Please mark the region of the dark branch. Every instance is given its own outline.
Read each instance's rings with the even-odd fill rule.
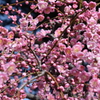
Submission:
[[[39,96],[37,95],[32,94],[28,93],[27,94],[26,98],[30,99],[31,100],[40,100]]]

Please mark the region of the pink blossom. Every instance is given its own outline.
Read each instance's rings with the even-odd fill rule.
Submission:
[[[98,12],[98,19],[100,19],[100,12]]]
[[[5,11],[5,14],[8,15],[10,13],[7,11]]]
[[[70,10],[69,14],[70,13],[72,15],[74,15],[75,11],[74,10]]]
[[[83,91],[83,89],[84,85],[82,84],[78,84],[73,90],[73,94],[79,93]]]
[[[47,95],[47,99],[50,100],[55,100],[54,96],[50,93],[48,94]]]
[[[98,24],[96,25],[97,29],[97,34],[100,35],[100,24]]]
[[[6,82],[9,78],[7,74],[8,73],[2,72],[0,72],[0,85],[3,85],[3,82]]]
[[[15,66],[14,62],[10,62],[6,64],[3,66],[5,72],[9,74],[10,76],[13,72],[17,71],[15,70],[16,68],[16,64]]]
[[[29,2],[27,1],[24,3],[29,4]]]
[[[48,4],[47,2],[43,1],[39,1],[39,3],[37,5],[39,9],[43,10],[47,8]]]
[[[0,37],[0,50],[3,50],[11,41],[10,40],[6,38]]]
[[[3,33],[7,33],[9,31],[7,29],[1,26],[0,27],[0,32]]]
[[[13,21],[17,21],[17,16],[15,14],[14,16],[10,16],[10,19],[11,17]]]
[[[80,77],[82,83],[83,82],[89,81],[91,75],[89,75],[91,74],[85,71],[83,71],[79,74],[79,79]]]
[[[11,89],[6,89],[6,92],[9,94],[7,95],[13,96],[16,92],[17,91],[13,88]]]
[[[37,25],[39,23],[39,19],[37,18],[36,18],[30,21],[31,26],[32,25]]]
[[[67,3],[72,3],[74,1],[72,0],[66,0]]]
[[[99,69],[97,67],[93,67],[89,65],[87,67],[89,71],[91,74],[91,75],[95,74],[99,74]]]
[[[70,84],[66,83],[65,86],[65,88],[67,88],[71,85]]]
[[[59,37],[61,34],[61,28],[58,28],[55,32],[54,36],[57,37]]]
[[[73,4],[73,8],[75,9],[79,6],[77,4]]]
[[[93,99],[94,100],[99,100],[97,99],[96,98],[94,95],[94,92],[90,91],[89,92],[85,100],[89,100]]]
[[[47,14],[51,14],[49,13],[53,10],[52,9],[51,7],[46,7],[48,8],[44,9],[44,13]]]
[[[27,30],[32,31],[36,29],[36,25],[33,25],[27,28],[29,29]]]
[[[59,65],[58,64],[57,68],[60,73],[64,73],[65,71],[63,66]]]
[[[62,90],[60,91],[65,91],[64,87],[62,86],[61,85],[58,89]]]
[[[88,25],[94,25],[98,22],[92,17],[88,20],[88,23],[87,21]]]
[[[36,6],[32,4],[30,7],[31,9],[35,9]]]
[[[91,89],[92,87],[95,92],[96,92],[100,90],[99,86],[100,88],[100,79],[95,77],[94,77],[90,80],[89,84],[90,82]]]
[[[92,33],[90,32],[85,32],[84,35],[85,37],[92,38]]]
[[[43,29],[41,30],[38,32],[37,31],[36,37],[37,35],[38,39],[42,39],[46,34],[46,31]],[[41,35],[41,33],[42,33],[42,34]]]
[[[13,39],[14,37],[14,33],[12,31],[8,33],[7,36],[9,39]]]
[[[0,46],[3,45],[3,39],[4,38],[0,37]]]
[[[70,74],[76,77],[78,77],[80,72],[80,71],[75,68],[73,68],[70,72]]]
[[[87,1],[83,1],[83,5],[86,7],[88,7],[88,5]]]
[[[70,8],[70,6],[66,6],[64,9],[64,10],[65,13],[69,13],[70,11],[71,6]]]
[[[12,10],[12,6],[9,6],[8,9],[11,10]]]
[[[26,18],[21,18],[19,21],[21,25],[21,27],[25,27],[28,26],[28,20],[27,22]]]
[[[75,29],[78,30],[84,30],[85,26],[83,23],[81,23],[79,24],[74,26]]]
[[[73,53],[77,53],[81,51],[83,47],[84,46],[80,43],[76,43],[76,45],[74,45],[72,49]]]
[[[42,15],[38,15],[37,17],[40,22],[44,20],[45,16],[41,14]]]
[[[55,2],[57,0],[49,0],[49,2]]]
[[[73,38],[70,40],[71,45],[75,45],[77,43],[77,39]]]
[[[88,5],[90,9],[92,9],[96,7],[96,3],[92,1],[88,3],[90,4]]]
[[[60,1],[56,1],[57,6],[62,6],[62,2]]]
[[[64,51],[66,48],[66,46],[62,43],[60,43],[58,44],[61,51]]]
[[[95,42],[91,41],[87,42],[87,47],[90,49],[94,49],[96,46]]]
[[[72,48],[71,47],[67,47],[64,52],[65,52],[66,55],[71,55],[72,53]]]

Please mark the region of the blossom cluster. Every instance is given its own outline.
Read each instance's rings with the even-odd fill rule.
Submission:
[[[5,14],[12,19],[12,23],[16,25],[15,27],[11,27],[11,31],[2,26],[0,26],[0,100],[23,100],[30,97],[23,88],[28,86],[30,95],[33,95],[35,99],[38,98],[41,100],[100,100],[100,9],[96,10],[97,3],[92,1],[89,2],[80,0],[39,0],[27,1],[23,1],[26,5],[30,4],[30,8],[34,13],[38,13],[37,17],[33,17],[30,11],[28,14],[24,13],[20,10],[14,10],[13,5],[7,4],[7,6],[2,6],[1,13]],[[10,15],[10,12],[14,12],[18,13],[21,17],[19,20],[19,23],[17,23],[17,16],[13,15]],[[16,1],[16,6],[22,6],[20,2]],[[31,92],[36,90],[37,88],[37,92],[35,96]],[[21,79],[24,79],[23,83],[20,85]],[[56,16],[52,17],[54,13],[56,13]],[[1,20],[0,23],[4,23]]]

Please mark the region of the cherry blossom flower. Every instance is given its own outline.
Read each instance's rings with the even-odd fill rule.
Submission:
[[[7,34],[9,39],[13,39],[14,37],[14,33],[12,32],[10,32]]]
[[[2,72],[0,72],[0,87],[2,87],[4,82],[6,82],[9,78],[7,74],[8,73]]]
[[[72,53],[72,48],[71,47],[67,47],[64,52],[65,52],[66,55],[71,55]]]
[[[1,26],[0,27],[0,32],[3,33],[7,33],[9,31],[7,29]]]
[[[47,2],[43,1],[39,1],[37,5],[39,9],[43,10],[47,8],[48,4]]]
[[[16,68],[16,64],[15,66],[14,62],[10,62],[4,65],[3,66],[5,72],[9,75],[10,75],[17,70],[15,70]]]
[[[42,15],[38,15],[37,17],[40,22],[44,20],[45,16],[44,18],[44,15],[40,14]]]
[[[93,77],[90,81],[90,83],[89,81],[91,88],[94,90],[92,91],[98,92],[100,90],[99,86],[100,88],[100,79],[95,77]]]
[[[90,9],[92,9],[96,7],[96,3],[91,1],[90,3],[89,1],[89,5],[88,5]]]
[[[52,13],[52,8],[50,7],[46,7],[48,8],[44,9],[44,13],[46,14],[50,14],[51,11]]]
[[[69,13],[70,11],[71,6],[70,8],[70,6],[66,6],[64,9],[64,10],[65,13]]]
[[[65,71],[63,66],[59,65],[58,64],[57,68],[60,73],[64,73]]]
[[[50,3],[57,1],[55,0],[49,0],[49,2],[52,2]]]
[[[61,29],[59,27],[55,32],[54,36],[57,37],[59,37],[61,34]]]
[[[77,54],[75,53],[81,52],[81,51],[84,46],[79,42],[78,43],[74,45],[72,49],[74,55],[75,54]]]
[[[49,93],[48,95],[47,93],[47,99],[50,100],[55,100],[53,95]]]

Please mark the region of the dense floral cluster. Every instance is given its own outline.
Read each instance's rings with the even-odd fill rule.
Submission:
[[[31,12],[27,14],[23,13],[21,10],[17,10],[13,9],[13,5],[7,4],[7,6],[2,7],[1,12],[9,16],[7,17],[12,19],[12,23],[17,25],[15,27],[11,27],[11,31],[7,29],[0,25],[0,100],[22,100],[27,97],[27,98],[31,98],[30,94],[34,98],[33,100],[100,100],[100,10],[96,11],[97,3],[93,2],[88,2],[80,0],[34,0],[32,1],[22,1],[27,4],[31,4],[30,8],[35,12],[39,14],[34,18],[31,14]],[[20,25],[17,22],[17,16],[8,14],[11,12],[17,12],[21,17],[19,20]],[[29,87],[29,94],[25,93],[24,87]],[[48,15],[56,13],[56,16],[52,18]],[[32,90],[33,91],[37,90],[36,96],[32,94]],[[16,5],[21,6],[21,2],[16,1]],[[23,83],[20,85],[21,79],[24,79]],[[40,30],[34,34],[37,29]]]

